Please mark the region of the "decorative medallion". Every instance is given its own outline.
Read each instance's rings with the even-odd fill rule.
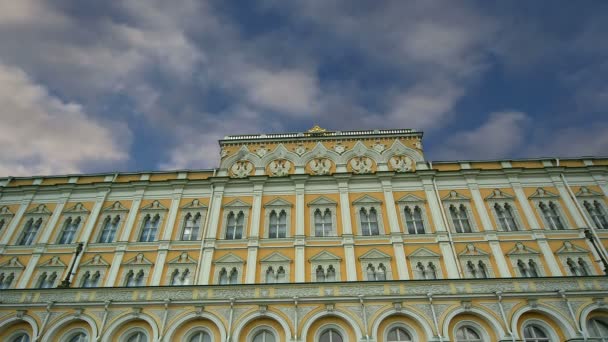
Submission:
[[[331,166],[331,162],[329,159],[325,158],[318,158],[311,160],[308,164],[312,173],[315,175],[325,175],[329,174]]]
[[[356,157],[350,160],[350,164],[352,168],[352,171],[356,174],[364,174],[371,173],[372,171],[373,162],[370,158],[363,156],[359,157]]]
[[[280,160],[275,160],[270,163],[269,165],[269,169],[270,175],[274,177],[278,177],[287,176],[291,167],[291,163],[287,160],[283,159],[278,159]]]
[[[334,146],[334,151],[338,153],[338,154],[342,154],[346,149],[346,147],[339,142],[335,145]]]
[[[307,149],[304,145],[300,143],[294,150],[297,155],[301,156],[305,153]]]
[[[232,174],[234,178],[242,178],[246,177],[250,174],[253,169],[253,166],[249,161],[243,160],[234,163],[231,168]]]
[[[381,153],[385,150],[386,146],[385,144],[381,144],[380,141],[375,141],[377,142],[373,145],[373,149],[379,153]]]
[[[265,156],[268,152],[267,147],[266,149],[265,145],[261,145],[258,149],[255,150],[255,153],[260,157],[261,157]]]
[[[401,155],[402,156],[393,156],[390,160],[390,164],[395,172],[407,172],[412,170],[412,166],[413,162],[411,158],[410,157]]]

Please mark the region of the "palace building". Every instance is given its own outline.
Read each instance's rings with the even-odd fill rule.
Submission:
[[[155,342],[162,341],[208,342],[213,341],[271,342],[482,341],[608,341],[608,279],[605,274],[608,240],[608,158],[581,158],[430,162],[424,159],[421,132],[409,129],[330,131],[315,127],[307,132],[227,136],[220,141],[221,159],[218,169],[0,178],[0,340],[11,342],[42,341],[80,342],[85,341]]]

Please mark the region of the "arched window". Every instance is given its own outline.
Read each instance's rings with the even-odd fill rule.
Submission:
[[[323,213],[320,209],[316,209],[314,214],[315,226],[315,237],[323,237],[330,236],[334,235],[332,225],[332,215],[331,211],[328,207]]]
[[[51,288],[55,285],[54,284],[57,277],[56,271],[49,274],[46,273],[48,272],[43,272],[40,277],[39,280],[39,288]]]
[[[327,269],[326,276],[326,281],[330,282],[335,281],[336,281],[336,277],[335,270],[333,266],[334,265],[329,265]]]
[[[539,277],[538,270],[536,263],[531,259],[529,259],[528,264],[529,276],[532,277]]]
[[[478,278],[488,278],[488,274],[487,267],[484,262],[480,260],[478,263],[478,272],[477,274]]]
[[[519,270],[522,277],[528,277],[528,271],[525,263],[520,259],[518,259],[517,264]]]
[[[160,221],[160,217],[158,214],[153,217],[148,215],[144,218],[143,229],[142,229],[139,241],[142,242],[151,242],[155,240],[158,229],[158,226]]]
[[[126,286],[129,287],[134,287],[143,286],[144,284],[144,278],[145,274],[143,270],[139,270],[136,274],[133,270],[129,270],[127,274],[126,281]]]
[[[494,207],[500,226],[503,231],[518,231],[518,226],[515,219],[513,208],[507,203],[501,206],[499,203],[495,203]]]
[[[547,342],[551,341],[547,332],[543,328],[536,324],[529,324],[524,327],[524,342]]]
[[[70,217],[65,220],[64,226],[58,241],[59,244],[69,244],[73,242],[78,228],[81,222],[81,218],[77,216],[74,220]]]
[[[404,210],[404,214],[407,228],[409,234],[425,234],[424,222],[422,216],[422,210],[419,206],[415,206],[413,210],[408,206],[405,206]]]
[[[225,239],[229,240],[242,239],[244,220],[244,213],[241,211],[236,214],[231,211],[227,217],[227,221],[226,234]]]
[[[78,332],[78,333],[72,336],[68,341],[69,342],[88,342],[88,340],[87,335],[83,332]]]
[[[473,327],[466,325],[461,327],[456,331],[456,342],[481,342],[483,341],[480,335]]]
[[[212,340],[210,335],[205,331],[201,331],[203,330],[195,332],[189,339],[188,342],[211,342]]]
[[[331,328],[326,330],[320,335],[319,342],[343,342],[343,338],[339,332],[335,329]]]
[[[275,274],[273,269],[270,265],[266,271],[266,283],[274,283],[275,281]]]
[[[24,333],[20,333],[11,340],[11,342],[30,342],[30,338],[28,334]]]
[[[577,261],[581,275],[586,276],[590,275],[589,269],[587,264],[586,261],[579,257]]]
[[[229,283],[232,284],[237,284],[238,282],[238,269],[237,271],[236,267],[233,267],[230,273],[229,278]]]
[[[539,208],[540,208],[544,218],[550,229],[555,230],[563,230],[564,226],[556,204],[554,202],[550,201],[548,205],[542,202],[539,203]]]
[[[587,331],[590,337],[594,338],[598,338],[598,341],[607,342],[608,340],[608,324],[604,321],[597,318],[592,318],[587,321],[586,327],[587,325]]]
[[[82,283],[82,287],[87,288],[97,287],[100,277],[100,273],[99,271],[95,271],[92,275],[90,271],[86,271],[83,277]]]
[[[5,220],[4,219],[0,219],[0,230],[2,230],[2,228],[3,228],[5,224]]]
[[[282,267],[284,266],[279,266],[279,267],[277,271],[277,282],[280,283],[285,283],[286,281],[286,273],[284,268]]]
[[[269,225],[268,238],[286,238],[287,220],[287,214],[284,209],[278,213],[274,210],[272,210],[269,217]]]
[[[456,232],[459,233],[469,233],[472,231],[468,217],[466,205],[462,204],[457,207],[453,205],[450,205],[449,209],[452,219],[453,224]]]
[[[201,216],[199,212],[194,215],[187,213],[184,219],[184,226],[181,239],[186,241],[198,240],[200,222]]]
[[[324,282],[325,280],[325,273],[323,267],[320,265],[319,265],[316,270],[316,281],[319,282]]]
[[[228,276],[227,272],[225,268],[222,268],[219,273],[219,284],[221,285],[228,284]]]
[[[376,209],[372,207],[367,212],[366,208],[360,208],[360,216],[362,235],[367,236],[375,235],[379,235],[378,221]]]
[[[600,229],[608,229],[608,216],[605,211],[600,202],[594,200],[592,204],[587,201],[583,203],[585,208],[589,214],[596,227]]]
[[[252,342],[275,342],[275,336],[269,331],[264,329],[264,330],[259,331],[253,338]]]
[[[19,239],[18,245],[30,245],[32,244],[37,233],[42,223],[42,218],[37,219],[35,222],[33,218],[30,218],[26,223],[25,227],[20,240]]]
[[[433,262],[429,262],[427,266],[428,270],[427,271],[428,276],[427,279],[437,279],[436,267]]]
[[[370,263],[367,267],[366,270],[367,276],[367,280],[376,280],[375,275],[376,274],[374,266]]]
[[[10,288],[11,285],[13,280],[14,280],[14,272],[9,273],[11,274],[6,275],[3,273],[0,274],[0,289],[6,289]]]
[[[136,331],[128,336],[126,342],[148,342],[148,338],[146,334],[144,332],[140,331]]]
[[[104,221],[102,230],[99,239],[98,243],[110,243],[114,241],[117,229],[121,219],[120,215],[115,216],[113,220],[108,214]]]
[[[409,342],[413,341],[411,336],[404,328],[400,327],[395,327],[391,329],[390,329],[387,335],[387,342]]]

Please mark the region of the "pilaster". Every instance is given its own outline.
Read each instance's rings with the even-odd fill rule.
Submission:
[[[547,263],[552,276],[564,276],[560,268],[557,260],[543,232],[539,231],[534,233],[534,237],[542,253],[544,258]]]
[[[584,220],[576,205],[572,199],[564,183],[559,175],[554,174],[551,175],[551,179],[558,191],[562,200],[564,203],[570,215],[574,220],[576,228],[583,227],[588,227]]]
[[[37,242],[40,244],[47,244],[52,234],[55,230],[58,221],[69,198],[70,193],[66,192],[60,197],[58,203],[57,203],[53,212],[49,220],[43,229],[42,234]],[[57,230],[61,230],[61,227],[58,227]]]
[[[522,208],[525,217],[530,227],[530,229],[535,230],[542,229],[534,213],[529,201],[517,176],[515,175],[509,175],[508,178],[512,188],[518,201]]]
[[[488,214],[486,206],[484,201],[479,190],[479,186],[474,175],[466,175],[465,178],[475,206],[481,220],[482,225],[485,231],[487,232],[496,230],[492,224],[492,222]]]
[[[500,243],[496,234],[492,233],[486,235],[486,239],[488,240],[492,255],[492,256],[496,263],[498,268],[498,272],[499,276],[503,278],[507,278],[512,277],[510,270],[510,267],[506,260],[504,253],[501,248]]]
[[[25,194],[21,201],[20,206],[16,212],[5,232],[2,235],[0,239],[0,251],[4,250],[4,246],[8,244],[15,233],[22,219],[24,214],[31,203],[34,196],[34,192]]]
[[[18,289],[25,289],[30,281],[30,279],[38,263],[40,258],[44,252],[44,247],[34,247],[32,255],[25,269],[22,274],[16,287]]]
[[[181,200],[183,191],[183,187],[182,186],[175,188],[174,187],[173,191],[171,204],[169,210],[167,219],[164,231],[163,230],[162,240],[166,241],[171,240],[173,232],[175,228],[175,224],[179,207]]]
[[[116,247],[116,251],[114,252],[114,256],[104,286],[108,287],[121,286],[116,284],[116,279],[117,279],[125,252],[126,246],[125,244],[121,244]]]
[[[139,211],[139,207],[140,207],[144,192],[144,189],[136,189],[134,195],[134,199],[132,202],[123,231],[118,241],[128,242]]]
[[[153,270],[150,283],[150,286],[156,286],[161,285],[162,276],[167,255],[169,247],[169,243],[164,241],[160,243],[155,264],[155,267],[153,267]]]

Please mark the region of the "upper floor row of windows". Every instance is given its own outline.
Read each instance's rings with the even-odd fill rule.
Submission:
[[[366,195],[366,201],[353,202],[355,235],[364,236],[376,236],[389,234],[384,226],[382,202]],[[331,237],[338,236],[337,204],[321,197],[321,201],[315,200],[309,204],[309,237]],[[443,212],[450,229],[455,233],[470,233],[478,231],[471,201],[451,193],[452,198],[443,198]],[[406,201],[397,202],[404,233],[414,235],[433,232],[427,213],[425,199],[410,198]],[[292,236],[291,226],[292,206],[286,202],[266,206],[264,224],[260,235],[264,238],[274,239],[285,238]],[[125,226],[128,210],[117,201],[114,205],[102,211],[92,241],[99,243],[110,243],[119,240],[118,232]],[[487,201],[498,231],[520,231],[525,229],[514,199],[507,196],[497,196]],[[248,228],[250,207],[241,204],[233,207],[229,205],[223,208],[224,215],[219,225],[219,239],[238,240],[246,238]],[[158,241],[161,226],[168,210],[155,201],[151,205],[144,207],[135,226],[135,239],[139,242],[149,242]],[[201,205],[195,200],[187,207],[182,208],[179,227],[178,240],[189,241],[201,239],[208,208]],[[553,230],[566,230],[570,225],[558,198],[554,196],[545,196],[545,198],[535,198],[532,203],[544,227]],[[75,242],[88,216],[88,212],[80,204],[63,214],[59,232],[53,237],[56,244],[69,244]],[[27,213],[14,244],[19,245],[29,245],[33,244],[51,215],[43,209]],[[608,212],[603,197],[597,196],[580,199],[580,206],[592,225],[599,229],[608,229]],[[0,233],[4,230],[11,217],[0,212]]]

